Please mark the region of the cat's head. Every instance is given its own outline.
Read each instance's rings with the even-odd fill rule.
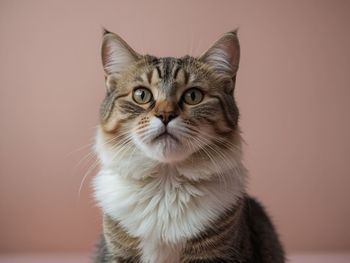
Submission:
[[[163,57],[159,58],[147,55],[142,55],[133,50],[125,41],[116,34],[106,31],[103,36],[102,53],[102,60],[106,78],[107,95],[101,106],[100,114],[101,118],[100,128],[104,144],[108,145],[112,155],[122,155],[124,151],[135,151],[161,163],[174,163],[184,161],[190,156],[201,151],[207,152],[215,145],[227,146],[237,131],[238,111],[233,95],[240,54],[239,43],[236,31],[226,33],[207,50],[204,54],[199,57],[186,56],[181,58]]]

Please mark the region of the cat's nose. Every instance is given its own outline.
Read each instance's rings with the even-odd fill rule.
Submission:
[[[172,120],[176,118],[178,116],[174,111],[168,112],[161,111],[154,115],[158,118],[166,125]]]

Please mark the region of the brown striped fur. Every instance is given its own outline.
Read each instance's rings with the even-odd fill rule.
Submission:
[[[175,111],[181,114],[186,118],[201,120],[215,126],[215,130],[230,131],[237,125],[239,113],[232,94],[232,90],[226,91],[228,85],[232,85],[232,81],[228,79],[220,78],[210,72],[207,65],[193,58],[188,56],[181,58],[157,58],[150,56],[143,56],[124,76],[115,75],[109,75],[106,82],[108,93],[101,106],[100,113],[103,128],[105,132],[114,131],[120,118],[126,118],[130,120],[138,117],[142,113],[153,115],[160,111]],[[208,98],[208,102],[195,107],[187,107],[181,101],[181,96],[185,90],[190,87],[199,87],[204,91]],[[133,88],[138,86],[147,87],[157,96],[157,100],[155,104],[150,104],[143,106],[137,105],[132,101],[131,94]]]
[[[199,58],[188,56],[180,58],[164,57],[160,58],[148,55],[140,55],[133,51],[118,35],[105,31],[102,51],[102,58],[106,74],[106,96],[100,108],[100,131],[105,145],[111,149],[120,141],[124,143],[129,131],[135,129],[137,136],[142,137],[152,118],[160,114],[181,118],[189,133],[197,134],[204,129],[209,133],[208,142],[182,160],[170,161],[180,167],[195,170],[211,162],[221,161],[219,169],[226,165],[227,161],[224,155],[234,154],[241,155],[241,149],[238,123],[239,113],[234,97],[234,93],[239,57],[239,45],[236,31],[227,33]],[[242,187],[235,201],[207,225],[205,229],[178,245],[181,249],[179,263],[284,263],[284,252],[273,225],[261,205],[245,193],[243,178]],[[130,234],[117,219],[105,213],[103,223],[103,234],[95,255],[94,263],[142,263],[141,238]],[[188,179],[186,174],[179,174],[181,183],[193,186],[210,182],[221,176],[221,172]],[[189,105],[184,102],[183,93],[193,87],[200,89],[204,95],[203,101],[196,105]],[[149,103],[138,104],[133,101],[133,90],[143,86],[152,92],[153,98]],[[147,174],[143,177],[135,179],[135,183],[147,185],[158,174]],[[129,56],[119,56],[110,44],[111,41],[118,42],[123,52]],[[188,145],[195,143],[196,137],[189,137]],[[233,176],[237,176],[236,168],[231,168]],[[224,60],[220,57],[223,52],[228,56]],[[235,52],[225,50],[231,45]],[[124,60],[123,65],[116,59]],[[176,138],[178,144],[181,138]]]

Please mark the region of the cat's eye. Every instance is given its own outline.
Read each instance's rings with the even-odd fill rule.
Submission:
[[[145,104],[151,101],[152,97],[152,95],[151,91],[146,88],[142,87],[138,88],[136,88],[133,92],[133,99],[136,103],[141,104]]]
[[[190,105],[195,105],[201,102],[202,101],[204,96],[202,91],[196,88],[191,88],[184,93],[183,98],[184,102]]]

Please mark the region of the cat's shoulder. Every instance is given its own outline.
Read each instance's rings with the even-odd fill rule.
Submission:
[[[260,255],[259,257],[263,258],[265,260],[262,262],[285,262],[283,248],[279,240],[278,234],[273,224],[270,216],[268,215],[267,210],[257,199],[249,196],[246,196],[244,200],[244,213],[245,221],[248,226],[250,238],[255,256]]]

